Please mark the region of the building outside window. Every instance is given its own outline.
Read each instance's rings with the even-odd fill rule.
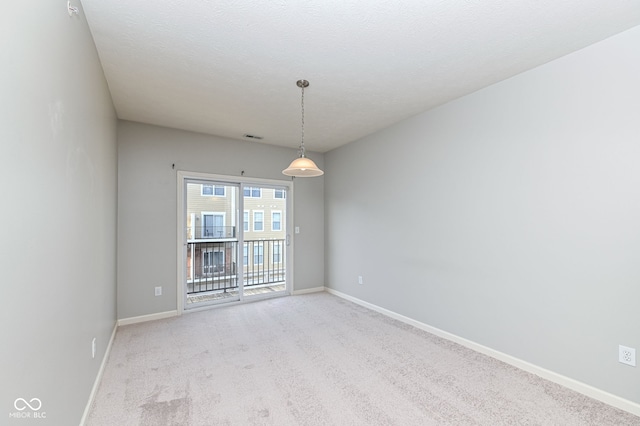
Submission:
[[[261,188],[257,187],[244,187],[244,192],[243,192],[245,197],[256,198],[261,198]]]
[[[224,226],[224,215],[220,213],[202,213],[202,238],[219,238],[224,236],[225,229]]]
[[[224,186],[220,186],[203,184],[202,186],[201,195],[206,196],[225,196],[225,188]]]
[[[274,264],[281,263],[281,243],[279,242],[275,242],[273,246],[273,259],[272,261]]]
[[[256,242],[254,245],[254,264],[263,264],[264,247],[262,242]]]
[[[224,268],[224,252],[220,250],[209,250],[207,251],[203,251],[203,274],[211,274],[215,272],[223,272]]]
[[[255,210],[253,220],[254,218],[254,228],[253,226],[254,231],[263,231],[264,229],[264,212],[260,211],[256,211]]]
[[[272,214],[272,231],[281,231],[281,212],[273,211]]]

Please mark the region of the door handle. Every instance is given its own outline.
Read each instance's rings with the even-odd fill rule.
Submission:
[[[286,246],[289,246],[290,244],[290,234],[287,234],[286,239]]]

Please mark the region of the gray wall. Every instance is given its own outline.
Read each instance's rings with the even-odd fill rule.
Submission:
[[[118,318],[127,318],[169,311],[177,309],[176,257],[177,243],[177,170],[235,176],[239,176],[245,170],[245,177],[288,180],[281,172],[295,156],[298,151],[251,142],[240,141],[137,123],[120,121],[118,130]],[[294,277],[295,291],[324,285],[324,209],[323,200],[324,182],[321,178],[296,179],[294,183],[294,223],[301,228],[301,233],[294,236]],[[323,154],[310,153],[311,157],[323,168]],[[163,296],[154,296],[154,286],[163,286]]]
[[[618,364],[618,344],[640,348],[640,26],[629,31],[415,117],[325,155],[326,276],[329,287],[636,402],[640,403],[640,369]],[[364,285],[357,284],[357,275],[364,276]]]
[[[79,423],[116,320],[116,189],[117,185],[116,118],[91,35],[83,15],[68,17],[65,1],[54,2],[29,0],[16,4],[1,18],[0,81],[0,176],[2,200],[0,240],[1,300],[0,407],[1,424],[36,424],[71,425]],[[16,411],[14,400],[38,398],[43,402],[39,414],[46,413],[46,420],[11,419],[8,414]],[[97,340],[97,356],[92,360],[90,343],[95,336]]]

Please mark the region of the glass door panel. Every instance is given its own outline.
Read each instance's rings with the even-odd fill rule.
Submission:
[[[186,298],[185,308],[187,309],[203,305],[240,300],[240,286],[238,262],[239,231],[237,227],[237,218],[239,185],[206,181],[186,180],[186,228],[187,232],[186,251],[186,279],[185,288]]]
[[[271,295],[287,291],[286,263],[287,237],[286,217],[287,205],[287,189],[283,187],[252,185],[247,184],[242,186],[243,200],[243,228],[244,232],[242,253],[243,269],[243,297],[250,298]]]

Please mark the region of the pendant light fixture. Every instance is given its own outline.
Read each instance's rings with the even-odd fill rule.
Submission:
[[[307,158],[305,154],[304,139],[304,89],[309,86],[309,82],[306,80],[298,80],[296,84],[301,88],[302,94],[302,99],[301,103],[302,107],[302,130],[301,141],[298,153],[299,157],[292,161],[288,168],[282,171],[283,175],[298,177],[316,177],[324,174],[311,159]]]

